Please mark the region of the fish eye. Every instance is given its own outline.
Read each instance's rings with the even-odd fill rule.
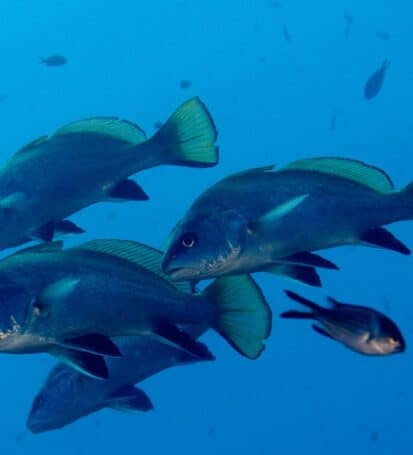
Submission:
[[[197,238],[195,234],[191,233],[186,233],[188,234],[183,235],[181,239],[181,242],[182,246],[188,249],[193,247],[196,243],[197,242]]]

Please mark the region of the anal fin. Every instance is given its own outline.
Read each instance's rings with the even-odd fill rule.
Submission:
[[[262,271],[269,273],[285,276],[308,285],[316,287],[321,287],[321,281],[319,276],[317,272],[314,267],[310,267],[297,265],[293,265],[280,263],[265,267]]]
[[[176,326],[172,324],[162,322],[155,327],[153,329],[154,334],[170,344],[179,348],[189,353],[200,360],[214,360],[215,358],[213,354],[208,349],[206,345],[198,341],[197,341],[188,334]]]
[[[360,237],[361,242],[374,246],[390,250],[395,251],[404,255],[410,255],[411,253],[410,249],[399,240],[391,233],[384,228],[380,227],[370,229],[362,234],[361,239]]]

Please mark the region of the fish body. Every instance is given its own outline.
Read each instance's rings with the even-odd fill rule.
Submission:
[[[53,67],[61,66],[66,64],[68,63],[68,59],[62,55],[57,54],[47,57],[43,58],[41,57],[39,58],[40,62],[46,66]]]
[[[119,347],[122,353],[122,358],[106,357],[110,380],[103,381],[86,376],[63,364],[59,364],[51,371],[41,389],[34,399],[27,423],[27,427],[34,433],[44,432],[64,427],[80,418],[108,407],[120,410],[150,410],[148,406],[143,408],[135,401],[133,409],[124,406],[125,390],[131,390],[134,385],[167,368],[182,364],[189,364],[195,361],[193,357],[178,349],[147,337],[127,337],[113,339],[114,343]],[[189,332],[195,339],[206,330],[206,325],[188,328]]]
[[[348,244],[366,244],[392,249],[404,254],[409,254],[409,250],[381,226],[397,221],[413,218],[413,186],[409,186],[404,190],[396,192],[390,179],[383,171],[357,161],[335,158],[316,158],[296,162],[275,172],[271,166],[242,172],[222,180],[203,193],[193,204],[171,233],[163,263],[163,270],[174,279],[201,279],[231,274],[264,271],[278,262],[290,260],[292,255]]]
[[[29,144],[13,156],[0,170],[0,249],[15,246],[33,238],[51,240],[56,230],[54,224],[75,212],[99,201],[145,200],[149,198],[138,185],[127,177],[141,170],[162,164],[177,164],[189,166],[211,166],[217,163],[217,150],[215,146],[216,132],[208,112],[200,101],[194,98],[180,107],[164,126],[148,141],[140,128],[128,122],[114,118],[96,118],[83,120],[64,126],[49,138],[43,137]]]
[[[368,79],[365,85],[364,90],[364,96],[366,100],[370,100],[377,96],[381,90],[383,85],[386,73],[391,63],[386,59],[383,63],[381,67],[372,74]]]
[[[195,295],[170,283],[160,272],[161,252],[136,242],[109,240],[97,240],[71,249],[61,250],[59,243],[37,247],[12,255],[0,262],[0,295],[6,284],[14,291],[4,295],[4,303],[0,310],[0,322],[4,321],[0,330],[0,352],[19,353],[48,352],[62,359],[86,374],[103,378],[107,377],[108,372],[98,355],[119,355],[118,349],[110,342],[109,337],[135,335],[153,337],[178,347],[198,358],[210,361],[213,357],[204,345],[196,342],[180,328],[190,324],[205,324],[214,328],[236,346],[240,353],[252,358],[257,358],[263,349],[262,340],[270,334],[271,313],[260,291],[249,277],[239,277],[211,284],[204,293]],[[247,332],[243,325],[248,321],[258,330],[253,333]],[[16,309],[21,307],[19,313],[15,315]],[[237,315],[243,308],[245,313]],[[14,324],[9,323],[10,318],[14,320]]]
[[[376,310],[366,307],[347,304],[339,302],[332,298],[328,298],[333,308],[324,308],[293,292],[287,290],[287,295],[292,299],[308,307],[312,312],[290,311],[281,314],[283,318],[315,320],[319,325],[313,325],[313,329],[322,335],[340,342],[349,348],[361,354],[379,356],[405,352],[406,344],[402,335],[395,323],[382,313]]]

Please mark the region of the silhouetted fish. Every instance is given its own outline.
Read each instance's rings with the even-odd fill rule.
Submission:
[[[349,38],[351,28],[354,22],[354,16],[351,14],[347,13],[344,16],[345,21],[346,23],[345,30],[344,34],[346,40],[347,39]]]
[[[187,80],[181,80],[180,83],[180,88],[185,89],[187,89],[191,87],[192,85],[191,81]]]
[[[292,42],[292,38],[290,33],[286,25],[284,23],[283,28],[283,36],[285,40],[288,44],[291,44]]]
[[[68,59],[67,58],[63,56],[58,54],[55,54],[48,57],[42,58],[44,57],[39,57],[40,61],[40,63],[45,64],[43,65],[53,67],[57,66],[61,66],[64,65],[68,63]]]
[[[390,63],[386,58],[381,67],[372,74],[367,81],[364,88],[364,93],[365,99],[370,100],[378,95],[382,88],[384,79],[386,72],[389,67]]]

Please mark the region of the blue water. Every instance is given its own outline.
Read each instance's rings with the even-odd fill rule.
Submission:
[[[205,170],[165,167],[144,171],[136,178],[151,197],[150,202],[95,205],[70,218],[88,230],[81,240],[103,237],[135,239],[158,247],[195,196],[224,175],[245,168],[272,164],[281,165],[298,158],[329,154],[360,159],[387,170],[399,188],[413,179],[412,52],[411,6],[406,2],[367,1],[282,0],[278,9],[271,0],[162,0],[154,1],[42,0],[3,1],[1,6],[0,49],[1,60],[0,93],[9,96],[0,107],[1,134],[0,145],[2,161],[25,143],[70,121],[94,115],[114,115],[134,121],[152,135],[154,122],[164,120],[179,104],[194,95],[200,96],[212,113],[219,132],[220,166]],[[2,356],[0,384],[1,416],[1,450],[16,454],[151,453],[209,454],[216,453],[301,455],[306,454],[410,454],[413,440],[411,376],[413,316],[410,299],[413,291],[412,258],[374,249],[343,247],[323,254],[341,266],[341,272],[322,272],[324,289],[316,290],[270,276],[256,276],[274,310],[274,331],[263,356],[255,362],[241,358],[212,332],[203,338],[217,357],[216,362],[172,369],[142,383],[155,405],[154,413],[127,415],[105,409],[58,431],[33,436],[24,427],[33,397],[55,360],[46,355]],[[398,323],[409,345],[406,354],[381,358],[362,357],[313,333],[307,323],[279,320],[278,314],[291,306],[281,291],[291,288],[321,302],[326,295],[383,311]],[[364,82],[387,58],[392,62],[380,95],[368,103],[363,98]],[[66,66],[51,69],[38,64],[37,57],[60,52],[70,60]],[[392,232],[413,247],[412,222],[392,226]],[[344,39],[345,12],[355,15],[348,39]],[[377,31],[388,31],[391,35],[388,41],[377,39]],[[331,114],[337,109],[336,130],[330,131]],[[291,35],[291,44],[282,37],[284,24]],[[183,78],[193,83],[187,90],[178,85]],[[80,240],[70,239],[68,245]]]

